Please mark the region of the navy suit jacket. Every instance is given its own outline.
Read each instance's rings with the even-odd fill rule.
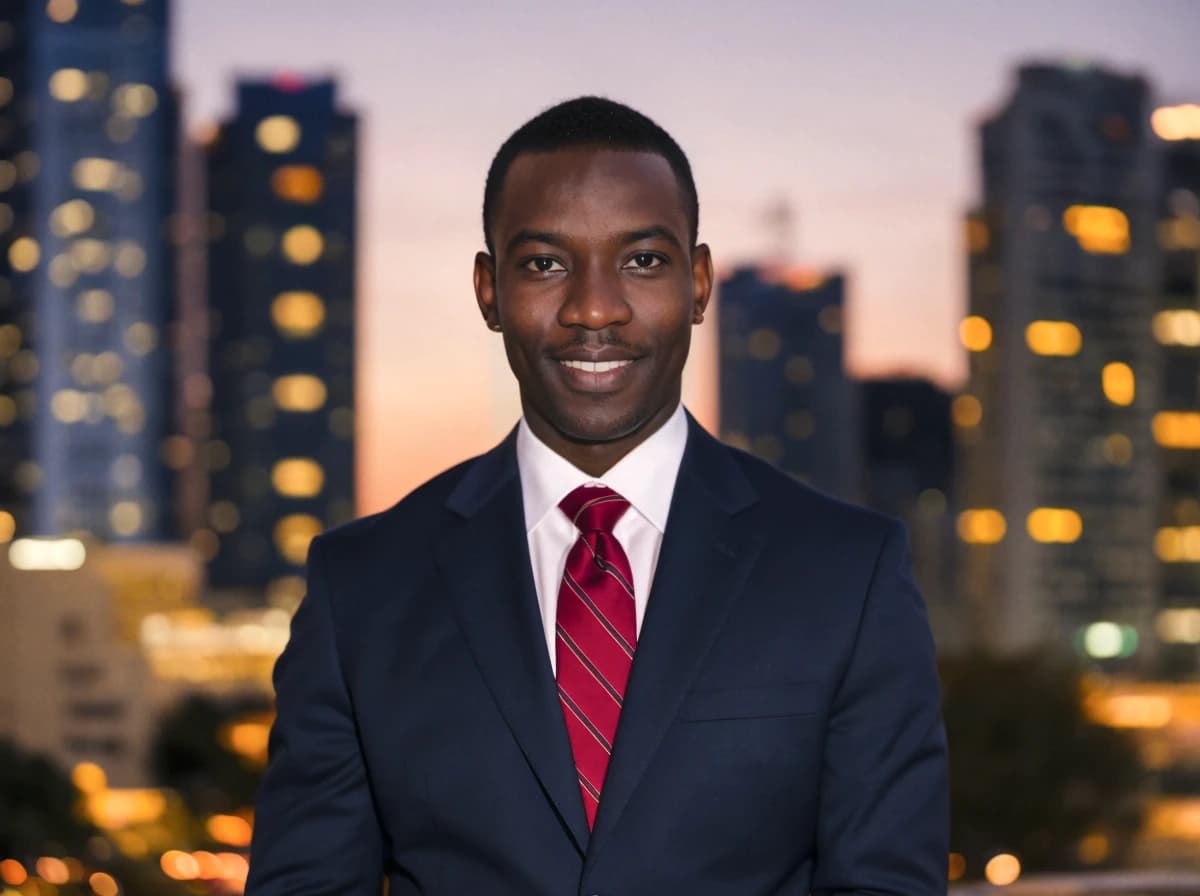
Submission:
[[[948,848],[947,757],[932,639],[900,523],[820,494],[763,462],[714,440],[689,417],[689,434],[594,829],[588,830],[543,633],[529,559],[514,434],[498,447],[435,478],[388,510],[318,536],[310,548],[308,592],[294,618],[291,639],[276,667],[277,715],[257,808],[247,893],[253,896],[377,895],[386,876],[392,896],[589,896],[803,896],[807,894],[930,894],[946,892]]]

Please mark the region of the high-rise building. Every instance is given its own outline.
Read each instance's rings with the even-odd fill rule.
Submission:
[[[283,598],[294,598],[303,586],[299,578],[311,538],[326,527],[350,520],[355,514],[355,395],[356,117],[338,106],[334,82],[282,77],[270,82],[243,82],[238,87],[236,114],[221,126],[209,148],[208,185],[210,215],[209,286],[211,317],[212,437],[207,450],[211,471],[212,584],[219,589],[267,589]]]
[[[7,393],[0,401],[0,422],[15,413],[15,439],[6,434],[5,460],[15,460],[17,500],[29,510],[19,529],[45,535],[85,532],[109,540],[161,539],[172,532],[172,476],[168,464],[174,389],[169,342],[174,315],[172,257],[168,226],[173,207],[177,112],[168,81],[168,14],[166,0],[26,3],[28,19],[6,64],[19,67],[11,86],[17,134],[26,147],[0,168],[26,182],[20,235],[8,243],[7,256],[15,301],[0,339]]]
[[[1154,128],[1163,141],[1163,188],[1160,193],[1158,241],[1162,252],[1162,275],[1158,309],[1153,320],[1153,332],[1162,352],[1161,393],[1152,429],[1161,455],[1162,479],[1155,548],[1160,565],[1162,604],[1155,628],[1162,643],[1163,674],[1174,677],[1193,677],[1200,668],[1200,520],[1200,104],[1159,107],[1150,118]]]
[[[28,531],[33,480],[37,473],[32,463],[32,420],[36,403],[32,384],[37,374],[33,349],[32,273],[37,263],[37,245],[29,217],[29,183],[37,172],[30,146],[32,109],[28,61],[29,42],[28,3],[20,2],[0,5],[0,470],[6,471],[0,477],[0,543],[10,540],[17,531]]]
[[[962,593],[971,610],[971,633],[997,649],[1015,649],[1045,642],[1062,651],[1077,648],[1096,659],[1139,663],[1151,654],[1158,571],[1152,548],[1157,519],[1157,452],[1150,432],[1159,389],[1158,359],[1151,323],[1158,301],[1156,229],[1156,150],[1149,128],[1149,99],[1146,81],[1093,67],[1029,65],[1020,69],[1015,91],[1002,110],[982,126],[982,198],[966,222],[969,257],[969,312],[959,331],[969,355],[969,379],[955,406],[960,461],[958,533],[962,541]]]
[[[845,279],[840,273],[824,275],[801,268],[740,268],[721,282],[718,300],[720,428],[723,440],[751,451],[817,488],[846,499],[859,497],[859,414],[856,388],[844,367],[843,328]]]
[[[864,460],[862,501],[868,506],[902,520],[908,529],[916,578],[926,603],[939,650],[953,652],[962,645],[961,616],[955,590],[955,538],[952,512],[953,496],[954,445],[951,420],[951,395],[931,382],[920,378],[894,377],[861,381],[863,446],[860,450]]]

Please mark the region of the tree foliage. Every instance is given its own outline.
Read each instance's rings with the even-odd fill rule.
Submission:
[[[1093,724],[1083,709],[1080,669],[1039,653],[1005,657],[976,653],[942,660],[944,710],[950,750],[952,826],[952,849],[966,856],[969,876],[977,876],[991,856],[1003,851],[1017,855],[1025,870],[1062,870],[1081,866],[1079,843],[1086,835],[1097,834],[1107,838],[1108,852],[1104,864],[1117,864],[1127,851],[1141,821],[1140,795],[1144,774],[1135,743],[1128,733]]]

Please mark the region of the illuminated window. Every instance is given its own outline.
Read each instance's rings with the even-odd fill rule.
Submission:
[[[91,228],[94,222],[94,212],[92,206],[83,199],[74,199],[62,204],[55,209],[50,218],[51,230],[59,237],[66,238],[86,231]]]
[[[1107,659],[1132,656],[1136,651],[1138,642],[1137,631],[1133,627],[1108,621],[1098,621],[1087,626],[1081,633],[1083,651],[1089,656],[1099,659]],[[1149,704],[1117,705],[1117,718],[1111,721],[1120,722],[1119,727],[1158,727],[1165,723],[1160,714],[1161,702],[1156,700]],[[1160,719],[1154,724],[1150,724],[1156,717]],[[1167,703],[1166,707],[1169,717],[1170,707]]]
[[[1200,311],[1189,309],[1173,309],[1158,312],[1153,319],[1153,330],[1156,340],[1163,345],[1176,345],[1192,347],[1200,346]]]
[[[92,359],[91,372],[93,379],[100,384],[107,384],[119,379],[123,371],[123,362],[119,355],[112,351],[106,351],[98,354]]]
[[[776,330],[768,328],[761,328],[753,331],[749,334],[747,349],[750,356],[755,359],[763,361],[770,360],[776,357],[781,347],[781,338]]]
[[[815,420],[810,412],[802,410],[790,412],[785,418],[784,424],[786,435],[795,440],[804,440],[811,437],[815,429]]]
[[[142,195],[143,183],[141,176],[138,172],[127,169],[120,171],[113,186],[113,190],[116,196],[123,201],[131,202],[137,199]]]
[[[324,240],[319,231],[308,225],[298,225],[287,230],[284,234],[282,240],[282,250],[288,260],[297,265],[310,265],[319,259],[324,249]]]
[[[981,219],[969,218],[966,223],[966,240],[968,251],[973,255],[988,249],[990,237],[988,226]]]
[[[811,360],[805,356],[793,355],[787,359],[784,369],[786,380],[795,385],[801,385],[809,383],[813,379],[814,371]]]
[[[752,443],[752,451],[763,459],[773,463],[777,462],[782,458],[784,451],[783,444],[778,437],[769,434],[756,437]]]
[[[1063,226],[1077,241],[1083,250],[1092,254],[1124,254],[1130,247],[1128,218],[1120,209],[1104,206],[1073,205],[1066,209],[1063,215]]]
[[[40,248],[38,243],[35,239],[26,236],[17,238],[9,247],[8,254],[9,263],[15,270],[24,273],[30,272],[36,268],[40,259]]]
[[[278,168],[272,175],[271,180],[272,189],[276,196],[284,200],[299,203],[313,203],[319,199],[323,191],[323,179],[321,173],[313,166],[289,165]]]
[[[1027,531],[1034,540],[1044,543],[1070,543],[1076,541],[1081,536],[1083,528],[1082,519],[1076,511],[1066,508],[1039,507],[1027,516]]]
[[[227,499],[213,503],[209,508],[209,519],[213,529],[220,533],[228,533],[234,531],[240,523],[240,514],[235,504]]]
[[[955,398],[952,404],[952,416],[955,423],[958,427],[968,428],[976,426],[981,422],[983,410],[981,401],[973,395],[963,394]]]
[[[120,114],[130,118],[142,118],[151,115],[157,106],[157,94],[151,86],[144,84],[132,83],[118,86],[113,90],[112,102],[114,110]]]
[[[120,166],[112,160],[94,157],[86,157],[77,161],[73,167],[72,172],[73,181],[78,188],[84,190],[100,191],[110,189],[116,184],[120,171]]]
[[[1163,140],[1172,141],[1200,139],[1200,104],[1182,104],[1181,105],[1162,107],[1152,113],[1151,124],[1156,134]]]
[[[101,289],[93,289],[82,292],[77,299],[77,313],[81,319],[93,323],[100,323],[106,321],[113,315],[113,299],[111,293]]]
[[[0,395],[0,426],[7,426],[13,423],[17,416],[17,404],[10,396],[4,395]]]
[[[283,335],[295,338],[310,336],[317,332],[325,321],[325,304],[313,293],[296,293],[279,293],[271,303],[271,319]]]
[[[274,531],[275,545],[284,559],[293,564],[301,566],[305,561],[311,540],[321,532],[322,524],[317,518],[306,514],[292,514],[282,518],[276,525]]]
[[[109,520],[112,530],[118,535],[127,536],[135,534],[143,527],[143,516],[142,509],[136,501],[119,501],[110,508]]]
[[[993,335],[990,323],[983,317],[973,315],[965,318],[960,322],[959,331],[960,342],[970,351],[981,352],[989,348],[992,342]]]
[[[1192,216],[1175,218],[1161,222],[1158,228],[1158,238],[1161,247],[1169,251],[1190,250],[1200,249],[1200,218]]]
[[[1082,343],[1082,333],[1075,324],[1064,321],[1035,321],[1026,328],[1026,341],[1029,348],[1036,354],[1050,356],[1072,356],[1079,353]]]
[[[139,275],[144,271],[147,259],[145,250],[135,242],[127,241],[118,244],[114,260],[114,267],[121,276],[131,279]]]
[[[87,411],[87,402],[85,394],[73,389],[63,389],[56,392],[51,399],[51,411],[58,420],[65,423],[76,423],[83,419]]]
[[[1200,412],[1163,411],[1155,414],[1152,423],[1152,430],[1156,442],[1164,447],[1179,449],[1191,449],[1200,448]]]
[[[1017,857],[1010,854],[999,854],[990,859],[985,867],[985,876],[989,883],[995,886],[1006,886],[1016,881],[1021,873],[1021,865]]]
[[[7,543],[12,540],[15,533],[15,519],[12,514],[6,511],[0,511],[0,544]]]
[[[113,482],[118,488],[129,489],[137,485],[142,475],[142,463],[136,455],[126,453],[118,456],[112,463],[111,472]]]
[[[20,329],[14,324],[0,325],[0,359],[6,359],[15,355],[20,348],[22,338]]]
[[[73,240],[68,251],[72,265],[79,271],[89,273],[98,273],[102,271],[108,266],[111,257],[109,245],[99,239],[85,238]]]
[[[327,392],[324,382],[315,376],[304,374],[294,374],[281,377],[275,380],[272,391],[277,406],[284,411],[306,412],[317,410],[325,404]]]
[[[272,483],[276,491],[283,496],[301,498],[314,496],[320,493],[324,483],[324,473],[320,464],[309,458],[292,457],[281,460],[275,464],[271,474]]]
[[[24,349],[12,357],[9,369],[13,378],[22,382],[31,382],[37,375],[40,365],[37,355],[32,350]]]
[[[301,132],[298,123],[292,117],[281,115],[266,117],[258,125],[256,129],[256,138],[261,148],[268,152],[280,154],[290,152],[299,143]]]
[[[70,288],[77,280],[79,275],[68,254],[59,254],[52,259],[49,268],[49,276],[53,285],[63,289]]]
[[[128,327],[125,333],[125,345],[133,352],[140,355],[145,355],[153,351],[157,344],[157,332],[153,326],[145,322],[135,322]]]
[[[1155,533],[1154,550],[1160,560],[1167,563],[1200,563],[1200,526],[1162,527]]]
[[[1106,460],[1113,465],[1122,466],[1127,464],[1131,461],[1133,454],[1132,440],[1125,433],[1112,433],[1105,437],[1103,444],[1103,452]]]
[[[834,305],[826,305],[818,314],[818,325],[826,332],[830,334],[838,334],[842,332],[843,327],[842,310],[840,306]]]
[[[1190,607],[1166,609],[1160,612],[1157,616],[1155,626],[1161,640],[1168,643],[1200,644],[1200,608]]]
[[[78,11],[78,4],[77,0],[49,0],[46,4],[46,14],[48,18],[57,23],[66,23],[71,21],[76,15]]]
[[[49,81],[49,89],[52,96],[56,99],[63,102],[75,102],[87,96],[89,85],[87,76],[82,70],[75,68],[63,68],[54,72]]]
[[[957,522],[957,532],[962,541],[974,544],[993,544],[1002,540],[1006,533],[1006,522],[1004,517],[998,510],[987,508],[964,510],[959,516]]]
[[[167,467],[174,470],[181,470],[192,464],[195,459],[195,449],[193,443],[186,436],[175,434],[164,439],[160,447],[160,456]]]
[[[1102,372],[1102,381],[1104,394],[1111,403],[1122,406],[1131,405],[1135,397],[1135,377],[1132,368],[1127,364],[1120,362],[1113,362],[1105,365]]]

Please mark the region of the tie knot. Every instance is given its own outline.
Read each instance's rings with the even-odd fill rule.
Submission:
[[[629,506],[629,502],[613,490],[603,486],[580,486],[575,489],[560,502],[559,507],[581,532],[602,532],[611,533],[613,528]]]

